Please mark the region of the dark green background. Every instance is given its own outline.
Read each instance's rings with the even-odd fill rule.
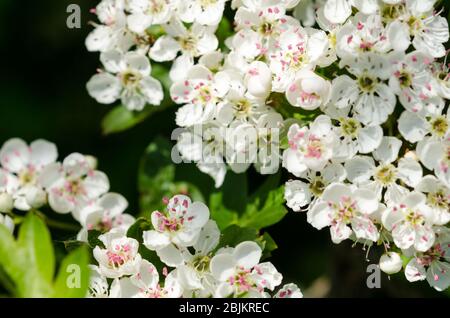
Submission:
[[[85,84],[99,65],[98,54],[87,52],[84,45],[85,37],[91,29],[87,22],[95,18],[88,11],[98,3],[94,0],[33,0],[0,0],[1,81],[0,90],[0,143],[12,137],[20,137],[30,142],[38,138],[45,138],[57,144],[61,158],[75,151],[96,156],[99,160],[99,169],[107,173],[110,178],[112,191],[122,193],[130,202],[130,213],[138,212],[137,170],[140,158],[149,142],[158,134],[168,136],[174,127],[174,109],[156,114],[142,124],[127,132],[106,137],[101,134],[100,123],[103,116],[110,110],[111,106],[98,104],[86,93]],[[382,289],[372,291],[366,287],[366,267],[365,254],[360,245],[354,248],[346,243],[335,245],[331,244],[329,230],[317,231],[307,223],[305,215],[290,212],[283,221],[268,230],[280,247],[273,255],[271,260],[285,277],[285,281],[296,281],[305,291],[315,282],[314,292],[307,294],[314,295],[365,297],[442,296],[423,283],[408,284],[400,273],[389,280],[383,274]],[[82,29],[69,30],[66,26],[66,7],[71,3],[78,3],[82,9]],[[262,179],[251,171],[249,181],[254,188]],[[370,253],[371,262],[378,262],[375,253]],[[325,293],[325,286],[331,284],[331,290]]]

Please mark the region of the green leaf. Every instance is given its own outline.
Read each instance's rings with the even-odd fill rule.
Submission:
[[[0,224],[0,266],[2,267],[2,271],[7,275],[4,276],[9,276],[2,279],[14,282],[18,282],[22,274],[22,269],[24,266],[25,260],[25,256],[22,250],[19,249],[16,242],[14,238],[6,227],[2,224]],[[17,295],[18,293],[17,289],[16,291]]]
[[[89,254],[87,246],[83,246],[70,253],[62,262],[57,279],[54,283],[55,256],[50,234],[43,220],[33,212],[29,212],[20,227],[17,242],[5,226],[0,224],[0,254],[1,280],[8,283],[8,289],[13,292],[14,296],[27,298],[68,297],[85,297],[89,282]],[[75,276],[75,285],[69,284]]]
[[[15,287],[15,296],[32,298],[35,297],[49,297],[51,294],[51,283],[53,278],[55,258],[49,232],[42,220],[31,211],[25,218],[20,228],[18,241],[15,241],[13,237],[3,225],[0,225],[0,265]]]
[[[90,271],[89,270],[89,250],[85,245],[75,250],[65,257],[61,264],[58,275],[55,282],[54,287],[53,297],[62,298],[83,298],[86,296],[89,284]]]
[[[28,259],[27,261],[36,269],[40,277],[41,277],[46,281],[50,283],[53,279],[55,267],[55,259],[53,247],[50,234],[43,220],[31,211],[25,218],[20,228],[18,236],[18,243],[19,247],[24,249]]]
[[[233,224],[238,223],[238,213],[225,207],[223,201],[223,195],[220,191],[210,196],[209,207],[211,215],[211,219],[213,219],[217,224],[220,230],[223,230]]]
[[[226,17],[223,17],[219,24],[217,28],[216,35],[219,41],[219,46],[222,51],[226,51],[227,49],[225,42],[226,39],[233,35],[233,30],[232,26],[229,21]]]
[[[224,247],[234,247],[240,243],[246,241],[250,241],[261,242],[257,239],[259,238],[258,231],[252,228],[244,228],[237,225],[231,225],[222,232],[221,238],[219,243],[216,249]]]
[[[103,119],[101,124],[102,126],[102,131],[104,135],[107,135],[124,131],[131,128],[145,120],[150,115],[157,110],[158,106],[147,105],[143,111],[139,112],[134,112],[121,105],[116,107],[108,113],[106,115]]]
[[[99,238],[99,237],[103,233],[97,230],[89,230],[88,233],[88,242],[90,247],[93,248],[96,246],[98,246],[104,248],[104,244],[103,243]]]
[[[263,244],[263,254],[261,258],[263,260],[268,258],[271,257],[271,252],[272,252],[278,248],[278,246],[269,233],[265,232],[260,238],[261,244]]]
[[[137,219],[133,225],[131,225],[127,232],[127,237],[133,238],[137,240],[138,240],[141,244],[143,240],[142,236],[144,231],[152,230],[153,228],[152,223],[148,219],[141,217]]]
[[[244,227],[250,227],[258,229],[261,229],[277,223],[287,214],[287,210],[284,206],[284,187],[280,187],[280,188],[273,190],[268,193],[267,198],[261,207],[261,201],[263,197],[259,197],[255,199],[253,203],[249,204],[246,211],[240,219],[239,224]]]

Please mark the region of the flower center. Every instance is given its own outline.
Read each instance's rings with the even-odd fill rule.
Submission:
[[[195,55],[197,51],[197,38],[193,35],[191,34],[187,36],[182,38],[179,38],[178,41],[183,51],[185,51],[193,53]]]
[[[375,174],[375,179],[379,182],[385,186],[393,183],[397,180],[396,173],[396,169],[392,164],[389,164],[378,167]]]
[[[131,246],[127,244],[123,245],[117,245],[114,247],[114,251],[109,251],[107,252],[108,262],[109,266],[115,269],[118,268],[127,262],[132,259]]]
[[[65,190],[70,194],[74,196],[81,194],[84,194],[84,189],[81,181],[79,180],[73,180],[71,181],[67,181],[65,185]]]
[[[335,220],[339,220],[344,223],[346,224],[350,223],[351,220],[357,211],[356,204],[357,203],[350,198],[350,197],[346,196],[342,197],[339,203],[330,203],[331,207],[334,209],[335,213]]]
[[[325,182],[324,182],[322,177],[315,177],[311,180],[309,188],[312,193],[317,197],[321,196],[326,186]]]
[[[432,193],[428,193],[427,197],[427,201],[429,205],[437,208],[450,210],[450,196],[445,193],[443,189],[440,189],[436,192]]]
[[[308,63],[308,59],[304,53],[304,49],[301,47],[302,48],[298,48],[298,50],[294,51],[290,51],[286,53],[284,62],[283,60],[282,62],[283,66],[283,69],[286,69],[286,67],[295,71],[301,70],[304,66],[304,65]]]
[[[391,22],[396,20],[404,14],[406,10],[405,5],[403,4],[390,5],[383,3],[383,5],[381,11],[381,15],[384,22],[387,23]]]
[[[404,70],[394,73],[397,78],[402,89],[403,88],[408,88],[412,86],[412,78],[411,74]]]
[[[122,82],[125,87],[129,88],[133,88],[139,85],[140,80],[142,79],[142,75],[140,73],[130,70],[126,70],[122,75]]]
[[[449,124],[446,117],[442,116],[440,116],[435,119],[431,121],[431,128],[433,133],[439,137],[444,137],[447,132],[449,128]]]
[[[229,283],[237,289],[238,293],[239,294],[243,294],[247,292],[254,286],[255,286],[254,282],[251,280],[250,276],[250,272],[251,271],[242,269],[241,271],[240,271],[235,275],[229,278]]]
[[[208,256],[207,255],[203,256],[199,256],[195,258],[194,259],[192,262],[192,266],[194,267],[196,271],[201,272],[206,272],[209,268],[210,260],[212,259]]]
[[[352,118],[342,118],[341,117],[340,122],[342,133],[344,136],[348,136],[354,138],[352,139],[356,139],[358,134],[359,129],[361,128],[361,124],[356,120]]]
[[[425,220],[422,214],[418,213],[418,212],[411,209],[408,209],[407,212],[405,220],[408,222],[413,226],[421,226],[425,224]]]
[[[24,185],[35,184],[36,180],[36,173],[34,168],[33,167],[29,167],[24,169],[19,173],[19,180],[21,185]]]
[[[251,106],[252,106],[249,100],[245,99],[243,99],[239,101],[233,106],[234,111],[235,109],[235,114],[237,118],[241,119],[242,118],[247,118],[251,112]]]
[[[378,80],[367,75],[362,75],[358,80],[358,82],[360,89],[364,92],[370,93],[373,92],[378,82]]]
[[[322,142],[318,139],[310,139],[310,140],[307,146],[306,145],[306,149],[304,149],[305,157],[310,158],[314,158],[319,159],[322,157],[323,147]]]
[[[414,16],[410,16],[410,17],[407,21],[407,23],[410,28],[411,33],[413,33],[413,34],[418,31],[419,31],[423,28],[423,24],[420,18],[418,18]]]
[[[96,230],[102,233],[105,233],[111,230],[113,226],[113,222],[111,218],[106,216],[99,221],[99,222],[95,224],[89,224],[88,227],[89,230]]]
[[[274,24],[273,23],[268,21],[264,21],[259,27],[259,33],[265,36],[269,36],[270,35],[274,32],[275,28]]]

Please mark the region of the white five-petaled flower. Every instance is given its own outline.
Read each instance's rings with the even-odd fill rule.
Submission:
[[[85,156],[78,153],[73,153],[64,159],[62,163],[53,163],[46,166],[41,173],[39,177],[39,182],[47,192],[49,204],[54,211],[60,213],[67,213],[72,212],[76,213],[80,209],[108,191],[109,187],[109,181],[107,176],[102,172],[92,169],[88,161]]]
[[[286,92],[293,88],[293,82],[301,76],[301,72],[307,70],[312,70],[317,65],[327,52],[329,43],[327,35],[322,31],[310,29],[303,29],[300,25],[292,30],[289,30],[281,34],[275,45],[275,49],[268,52],[270,68],[274,74],[273,91],[280,92]],[[320,89],[321,95],[324,95],[326,89]]]
[[[99,265],[99,271],[101,275],[110,278],[116,278],[128,275],[136,274],[139,270],[142,258],[138,252],[139,246],[139,242],[136,240],[125,236],[121,233],[112,231],[99,236],[99,238],[103,243],[105,248],[98,246],[93,249],[93,254]]]
[[[430,70],[430,66],[433,61],[432,57],[420,51],[414,51],[406,55],[402,54],[395,54],[390,57],[391,61],[391,69],[392,75],[389,80],[389,86],[391,91],[398,95],[400,103],[408,110],[412,112],[417,113],[424,117],[430,114],[440,114],[445,105],[443,99],[439,96],[437,86],[433,80],[433,76]]]
[[[131,110],[141,111],[146,104],[159,105],[163,98],[162,84],[151,76],[151,66],[148,58],[137,52],[128,52],[124,54],[117,50],[113,50],[102,53],[100,58],[106,71],[93,76],[87,84],[87,88],[90,95],[100,103],[106,104],[110,104],[120,99],[124,106]]]
[[[215,51],[218,46],[218,41],[215,35],[216,26],[205,26],[195,23],[189,28],[185,27],[182,22],[176,19],[172,19],[164,27],[167,34],[158,38],[149,51],[149,55],[153,60],[158,62],[169,61],[173,61],[172,67],[169,74],[172,81],[179,81],[183,79],[188,71],[194,64],[194,58],[196,58]],[[181,55],[177,57],[180,51]]]
[[[162,259],[165,255],[171,255],[177,245],[184,247],[192,246],[197,242],[202,228],[207,222],[209,218],[209,210],[207,206],[200,202],[192,202],[189,197],[182,195],[177,195],[170,199],[167,205],[167,212],[163,213],[158,211],[152,213],[151,218],[154,229],[143,233],[144,245],[151,250],[156,250]]]
[[[387,38],[385,29],[383,25],[381,17],[378,15],[371,15],[367,16],[363,14],[358,13],[336,33],[336,53],[341,59],[341,65],[346,64],[349,59],[358,58],[369,52],[381,54],[386,54],[390,48],[390,43]]]
[[[334,183],[327,187],[322,196],[310,209],[307,213],[308,222],[318,229],[329,226],[332,240],[336,244],[348,239],[353,232],[357,239],[363,239],[375,242],[379,239],[379,232],[370,216],[379,210],[379,202],[375,193],[366,189],[355,189],[350,186],[339,183]]]
[[[301,127],[297,124],[292,125],[289,129],[288,136],[290,148],[284,151],[283,156],[283,166],[294,175],[299,176],[308,169],[318,171],[324,168],[327,163],[333,157],[333,147],[336,140],[336,136],[333,131],[330,118],[325,115],[321,115],[308,127]]]
[[[215,221],[210,220],[202,229],[197,243],[193,245],[193,253],[187,249],[177,250],[172,250],[175,252],[170,257],[170,264],[176,264],[176,271],[178,280],[185,291],[191,291],[190,297],[194,295],[197,297],[208,297],[213,295],[214,291],[215,281],[209,269],[210,262],[213,255],[213,251],[218,245],[220,238],[220,231]],[[166,260],[166,258],[161,258],[162,262]]]
[[[239,244],[234,248],[226,248],[215,255],[211,260],[210,267],[212,275],[220,282],[215,293],[215,297],[223,298],[231,296],[261,297],[265,289],[274,290],[274,288],[280,284],[282,280],[282,276],[270,262],[259,263],[262,253],[261,248],[255,242],[247,241]]]
[[[305,174],[301,176],[301,180],[291,180],[285,183],[285,192],[284,197],[287,202],[287,206],[296,212],[302,211],[307,206],[312,204],[321,197],[326,187],[332,183],[343,182],[346,177],[346,172],[343,166],[338,163],[330,163],[325,166],[325,168],[320,171],[307,170]]]
[[[348,61],[349,66],[348,71],[356,77],[352,78],[347,75],[342,75],[333,79],[330,104],[339,109],[345,108],[350,106],[353,116],[365,125],[372,126],[379,125],[387,121],[388,117],[394,110],[396,102],[395,96],[391,89],[383,82],[389,78],[390,72],[390,68],[389,61],[383,56],[372,53],[366,53],[359,58],[354,58]]]
[[[405,195],[400,202],[389,205],[382,215],[382,223],[387,230],[392,232],[392,236],[396,245],[400,248],[405,250],[411,247],[418,251],[423,252],[427,251],[434,243],[435,238],[435,234],[432,228],[435,218],[433,211],[427,204],[425,195],[418,192],[412,192]]]
[[[442,139],[437,139],[432,136],[426,137],[417,144],[416,152],[420,160],[424,165],[428,169],[434,171],[435,175],[445,184],[450,187],[450,132],[447,132]]]
[[[39,181],[39,177],[46,166],[55,163],[58,155],[56,146],[54,144],[44,140],[37,140],[33,142],[28,146],[22,139],[14,138],[5,142],[0,151],[0,162],[4,169],[0,174],[5,174],[1,182],[14,201],[14,207],[20,210],[28,211],[32,208],[38,208],[46,203],[46,195]]]
[[[85,43],[88,51],[95,51],[104,52],[116,49],[126,51],[131,48],[135,41],[135,37],[134,36],[127,27],[127,23],[124,5],[124,0],[102,0],[94,10],[93,10],[102,24],[95,24],[95,28],[87,37]]]
[[[178,110],[176,116],[176,122],[178,126],[187,127],[197,124],[201,124],[211,119],[217,110],[217,104],[221,98],[227,93],[229,86],[226,75],[221,72],[214,74],[207,68],[201,65],[194,65],[188,72],[185,79],[174,83],[170,90],[171,96],[174,102],[178,104],[186,104]]]
[[[135,218],[129,214],[123,213],[128,206],[128,202],[122,195],[115,193],[108,193],[103,195],[95,201],[89,203],[74,213],[74,217],[79,221],[82,227],[76,238],[81,241],[87,241],[88,237],[88,231],[92,230],[96,230],[103,233],[113,230],[116,232],[122,232],[125,236],[127,229],[134,223]]]
[[[366,156],[356,156],[345,163],[345,166],[349,181],[359,186],[371,189],[381,200],[383,189],[387,189],[382,198],[387,202],[398,202],[409,191],[406,187],[396,183],[400,181],[413,189],[422,179],[423,172],[420,164],[412,158],[400,158],[396,167],[393,163],[398,159],[398,153],[402,144],[400,140],[394,137],[384,137],[380,146],[374,151],[373,156],[379,162],[376,165],[372,157]]]
[[[432,175],[428,175],[423,178],[415,188],[416,191],[426,194],[427,198],[427,203],[433,211],[435,218],[434,223],[438,225],[444,225],[450,222],[450,188],[442,182]]]
[[[394,49],[404,52],[412,44],[416,50],[424,52],[436,58],[444,56],[446,51],[444,44],[449,38],[449,32],[448,23],[446,19],[433,12],[433,6],[436,0],[407,0],[403,9],[401,14],[388,25],[388,37]],[[413,37],[412,42],[410,37]]]
[[[450,285],[450,240],[448,239],[449,229],[444,227],[435,228],[437,236],[435,244],[427,251],[422,253],[417,253],[408,263],[405,268],[405,275],[408,281],[413,282],[426,279],[429,284],[437,290],[440,291],[446,290]]]
[[[450,134],[450,108],[446,115],[436,114],[431,114],[425,117],[421,116],[420,114],[407,111],[403,112],[398,121],[398,127],[401,134],[405,139],[412,143],[416,143],[425,139],[429,141],[440,141],[444,139],[446,135]]]

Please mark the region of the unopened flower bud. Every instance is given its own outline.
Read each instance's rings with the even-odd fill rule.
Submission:
[[[386,253],[381,256],[379,264],[382,271],[389,275],[397,273],[402,269],[402,260],[399,254],[395,252],[389,252],[387,253]]]
[[[27,203],[33,208],[39,208],[46,204],[47,200],[46,192],[42,189],[37,187],[34,187],[27,191],[26,196]]]

